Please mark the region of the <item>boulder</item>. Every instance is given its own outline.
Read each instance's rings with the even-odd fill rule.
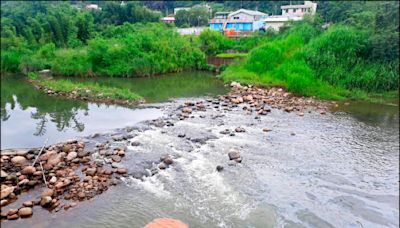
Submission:
[[[225,168],[223,166],[219,165],[217,165],[216,169],[219,173],[220,172]]]
[[[31,216],[33,214],[32,209],[31,207],[23,207],[18,210],[18,215],[22,218]]]
[[[245,132],[246,130],[242,127],[238,127],[234,130],[239,133],[241,132]]]
[[[121,157],[117,155],[112,155],[111,158],[114,162],[120,162],[121,161]]]

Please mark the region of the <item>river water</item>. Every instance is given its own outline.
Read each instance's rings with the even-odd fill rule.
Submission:
[[[303,117],[277,110],[260,119],[245,114],[241,107],[229,112],[214,109],[188,119],[176,122],[172,128],[152,128],[131,139],[142,144],[137,147],[129,147],[124,165],[132,168],[143,159],[155,159],[165,152],[171,154],[176,158],[173,166],[143,180],[127,177],[124,182],[91,200],[82,202],[75,208],[52,214],[35,206],[33,218],[2,222],[2,227],[142,227],[156,217],[172,217],[183,221],[193,227],[372,227],[399,227],[399,123],[398,100],[387,104],[377,105],[361,102],[342,105],[327,114],[308,113]],[[234,166],[229,166],[227,154],[231,149],[239,150],[244,162]],[[247,131],[233,136],[219,134],[224,129],[234,129],[239,126],[244,127]],[[179,99],[170,104],[172,110],[187,99]],[[215,170],[217,164],[225,167],[221,173]],[[271,128],[272,132],[264,133],[262,128]],[[202,143],[188,139],[187,137],[199,139]],[[178,137],[183,132],[186,138]]]
[[[89,102],[77,101],[46,95],[36,90],[19,77],[13,76],[3,76],[1,82],[1,149],[14,148],[24,148],[41,147],[47,138],[49,144],[80,136],[86,136],[94,133],[107,131],[122,127],[129,126],[141,121],[158,118],[163,115],[160,110],[153,108],[130,108],[113,105],[98,104]],[[186,72],[188,73],[171,74],[164,77],[151,77],[130,79],[112,78],[82,79],[70,78],[70,80],[78,81],[85,80],[89,82],[116,87],[127,88],[139,94],[149,102],[162,102],[175,97],[191,97],[222,94],[227,90],[221,81],[217,80],[212,74],[204,72]]]

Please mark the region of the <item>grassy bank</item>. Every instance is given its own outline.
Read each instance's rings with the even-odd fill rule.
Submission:
[[[309,21],[296,23],[290,28],[261,45],[251,50],[244,61],[229,66],[221,75],[222,79],[227,82],[232,81],[269,86],[285,86],[289,91],[306,96],[316,96],[321,98],[338,100],[347,98],[370,99],[378,94],[398,94],[398,92],[388,92],[398,90],[399,78],[398,57],[384,61],[370,58],[372,53],[368,53],[370,47],[365,41],[368,35],[368,31],[360,31],[351,26],[335,25],[326,30],[322,30]]]

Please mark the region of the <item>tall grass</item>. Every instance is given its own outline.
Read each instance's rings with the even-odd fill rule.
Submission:
[[[322,32],[306,22],[301,22],[262,45],[253,49],[247,56],[246,61],[229,66],[220,76],[226,81],[236,80],[247,83],[254,83],[264,85],[280,85],[295,93],[308,96],[317,96],[324,99],[342,99],[346,97],[366,97],[366,92],[379,92],[399,89],[399,74],[398,61],[384,62],[377,61],[373,62],[364,57],[367,50],[366,37],[367,33],[348,26],[333,26],[326,31]]]

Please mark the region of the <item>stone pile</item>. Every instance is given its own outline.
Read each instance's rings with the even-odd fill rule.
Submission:
[[[19,194],[30,190],[36,186],[45,186],[45,189],[38,198],[25,202],[17,209],[10,209],[6,212],[1,211],[1,219],[9,219],[9,220],[28,217],[32,215],[32,207],[38,205],[49,210],[59,211],[63,207],[66,209],[76,206],[76,203],[68,203],[69,200],[76,201],[80,201],[89,199],[107,190],[110,185],[114,183],[112,179],[113,173],[119,174],[123,174],[127,173],[127,169],[123,167],[114,168],[110,167],[106,167],[93,161],[90,152],[85,150],[85,144],[76,140],[70,140],[64,143],[47,146],[39,155],[39,149],[27,150],[5,150],[1,151],[1,204],[2,208],[7,205],[12,203],[17,199]],[[119,163],[125,154],[124,149],[116,148],[112,152],[107,154],[107,158],[113,163]]]

